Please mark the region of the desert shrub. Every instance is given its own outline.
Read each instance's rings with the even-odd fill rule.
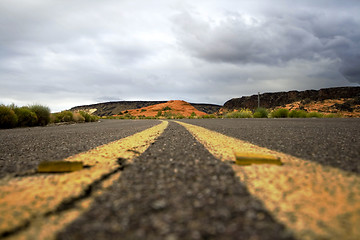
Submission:
[[[252,112],[248,109],[240,109],[242,110],[230,112],[225,115],[226,118],[252,118],[253,116]]]
[[[165,111],[172,110],[172,108],[168,106],[165,107],[161,110]]]
[[[159,110],[156,116],[157,117],[163,116],[162,115],[162,110]]]
[[[341,118],[342,116],[342,115],[338,113],[334,114],[335,113],[329,113],[331,114],[327,114],[325,115],[324,113],[323,117],[326,118]]]
[[[73,120],[76,122],[85,122],[85,119],[80,113],[76,112],[74,113],[73,114]]]
[[[86,112],[82,111],[78,112],[84,117],[85,121],[86,122],[90,122],[91,120],[91,115]]]
[[[136,116],[133,116],[129,113],[127,113],[124,117],[124,119],[136,119]],[[92,118],[96,116],[92,115],[91,116],[91,120],[92,122],[96,121],[95,118]]]
[[[50,110],[48,107],[36,104],[37,105],[34,105],[30,106],[30,110],[36,114],[38,120],[37,125],[43,126],[47,125],[50,121]]]
[[[171,119],[174,115],[174,114],[168,111],[165,111],[163,114],[164,117],[168,119]]]
[[[260,108],[256,109],[256,110],[253,115],[254,118],[266,118],[268,117],[268,113],[267,109],[263,108]]]
[[[174,118],[177,119],[184,119],[185,117],[185,116],[179,113],[177,114],[176,114]]]
[[[288,116],[291,118],[306,118],[307,116],[307,112],[304,110],[294,110],[290,111]]]
[[[21,127],[31,127],[36,125],[38,121],[38,119],[36,113],[31,111],[28,107],[23,107],[19,108],[15,108],[14,111],[18,118],[18,123],[17,125]]]
[[[62,122],[70,122],[74,121],[73,117],[73,113],[70,111],[64,111],[57,113],[53,114],[55,117],[55,123]]]
[[[61,121],[64,122],[69,122],[73,121],[73,113],[70,111],[62,111],[61,114],[62,112],[62,117]]]
[[[278,108],[280,109],[273,110],[271,113],[271,117],[276,118],[287,118],[289,113],[289,110],[284,108]]]
[[[9,107],[2,105],[0,105],[0,128],[11,128],[16,127],[18,120],[18,118],[14,111],[14,110]]]
[[[99,117],[95,115],[90,115],[90,122],[95,122],[99,120]],[[137,117],[133,116],[132,115],[132,119],[135,119]]]
[[[190,116],[187,118],[191,119],[195,119],[197,116],[195,112],[192,112]]]
[[[308,114],[307,112],[307,117],[310,118],[322,118],[323,116],[323,114],[316,112],[309,112]]]
[[[145,109],[141,109],[141,113],[142,112],[148,111]]]
[[[157,118],[152,116],[149,116],[145,117],[145,119],[155,119]]]
[[[207,115],[203,115],[202,118],[205,119],[210,119],[215,118],[217,117],[213,114],[205,114]]]

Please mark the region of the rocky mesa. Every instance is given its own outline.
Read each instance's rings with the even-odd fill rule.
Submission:
[[[360,96],[360,87],[340,87],[336,88],[326,88],[318,90],[294,91],[282,92],[266,93],[260,94],[260,106],[266,108],[274,108],[278,106],[284,106],[291,103],[298,101],[304,100],[315,101],[320,101],[328,99],[332,99],[353,98]],[[253,95],[251,96],[244,96],[240,98],[234,98],[228,101],[224,104],[223,108],[227,110],[231,110],[243,108],[254,109],[258,108],[258,95]]]

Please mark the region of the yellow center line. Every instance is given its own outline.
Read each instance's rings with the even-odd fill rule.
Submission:
[[[216,157],[224,161],[235,161],[234,152],[244,152],[273,155],[280,158],[284,165],[280,166],[267,164],[241,166],[233,164],[232,168],[243,183],[245,183],[250,193],[262,201],[265,206],[277,220],[288,227],[298,239],[346,239],[351,240],[360,239],[360,177],[356,174],[302,159],[286,154],[261,147],[200,127],[189,124],[177,122],[183,126]]]
[[[11,231],[20,227],[39,218],[43,218],[45,214],[53,211],[64,202],[82,195],[88,186],[108,174],[119,168],[118,161],[119,157],[131,162],[135,157],[144,152],[157,137],[160,136],[167,126],[169,122],[164,121],[158,125],[128,137],[98,147],[86,152],[69,157],[64,161],[82,161],[85,165],[89,165],[92,167],[82,170],[64,174],[40,174],[31,176],[12,178],[5,178],[0,180],[0,236],[7,232]],[[68,215],[59,214],[60,219],[56,219],[57,216],[53,216],[47,220],[53,219],[54,223],[61,222],[61,226],[76,218],[85,209],[89,206],[89,202],[83,201],[82,211],[70,210]],[[108,184],[102,187],[107,188]],[[57,227],[58,231],[61,228]],[[20,237],[15,239],[22,239]]]

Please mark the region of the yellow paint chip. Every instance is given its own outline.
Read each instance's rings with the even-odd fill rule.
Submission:
[[[242,165],[261,164],[266,164],[283,165],[279,157],[276,157],[272,155],[268,155],[255,153],[243,152],[234,152],[236,160],[235,163],[238,165]]]
[[[82,170],[84,166],[83,167],[83,162],[79,161],[75,161],[71,162],[67,161],[43,161],[38,164],[38,169],[36,170],[40,173],[53,173],[72,172]]]

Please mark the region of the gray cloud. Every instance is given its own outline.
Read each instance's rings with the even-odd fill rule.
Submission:
[[[106,0],[102,1],[88,0],[56,0],[52,1],[40,0],[25,1],[15,0],[1,0],[0,8],[0,103],[24,105],[34,103],[48,104],[54,112],[78,105],[88,104],[103,100],[157,100],[182,99],[193,102],[206,102],[222,104],[228,99],[258,92],[279,91],[353,85],[358,85],[359,79],[360,7],[359,1],[312,1],[308,0],[292,2],[282,0],[270,1],[257,0],[251,1],[214,1],[210,0],[188,1],[166,0],[148,1],[136,0],[126,1]]]
[[[323,14],[316,12],[291,15],[273,15],[259,20],[237,13],[229,13],[217,25],[213,26],[207,21],[202,20],[187,12],[180,13],[174,20],[175,30],[178,35],[179,41],[183,48],[194,56],[210,62],[219,62],[239,64],[248,64],[283,65],[297,59],[302,59],[310,61],[315,61],[321,58],[339,59],[341,72],[349,81],[360,83],[360,79],[357,71],[360,67],[359,55],[360,51],[360,20],[350,16],[336,17]]]

